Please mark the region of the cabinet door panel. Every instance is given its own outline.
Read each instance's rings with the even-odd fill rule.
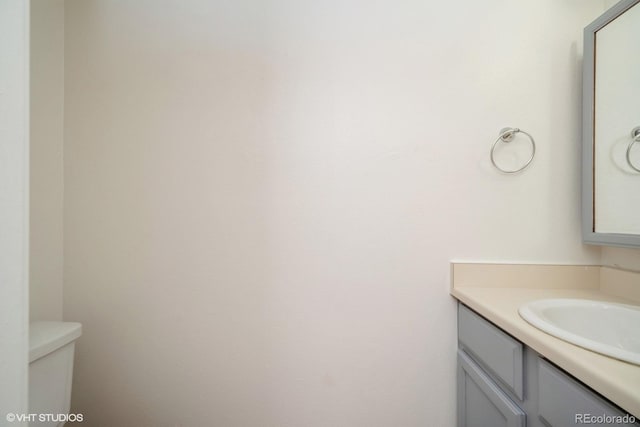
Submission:
[[[525,414],[489,377],[464,351],[458,351],[458,427],[525,427],[526,419]]]
[[[539,416],[546,424],[552,427],[568,427],[579,426],[587,424],[596,427],[602,427],[614,425],[619,426],[638,426],[634,423],[625,422],[625,414],[567,375],[543,359],[539,359],[538,381],[539,389]]]

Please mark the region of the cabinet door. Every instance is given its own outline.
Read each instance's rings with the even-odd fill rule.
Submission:
[[[538,359],[539,417],[550,427],[570,427],[588,424],[594,427],[619,426],[637,426],[635,418],[617,409],[588,389],[543,359]]]
[[[526,419],[525,413],[503,392],[471,358],[462,351],[458,350],[458,427],[525,427]]]

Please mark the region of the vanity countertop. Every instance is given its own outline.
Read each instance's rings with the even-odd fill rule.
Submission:
[[[599,286],[602,275],[599,267],[569,266],[544,266],[545,271],[532,273],[536,266],[525,266],[507,265],[508,275],[502,271],[480,272],[481,268],[500,269],[500,264],[453,264],[451,295],[590,387],[636,417],[640,419],[640,367],[589,351],[554,337],[534,327],[521,318],[517,311],[520,306],[533,300],[552,298],[577,298],[633,304],[638,304],[635,293],[628,297],[620,292]],[[512,281],[503,279],[518,272],[519,267],[522,273],[528,274],[527,279]],[[540,273],[543,281],[540,287],[532,287],[530,282]],[[575,269],[577,281],[567,280],[567,274],[571,275],[571,269]],[[558,278],[548,276],[554,274],[553,267],[560,267]],[[636,281],[640,275],[635,273],[631,280]],[[621,289],[630,288],[628,284],[622,284]],[[512,287],[509,283],[517,283]]]

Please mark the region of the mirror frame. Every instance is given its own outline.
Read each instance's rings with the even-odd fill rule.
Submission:
[[[595,180],[594,171],[594,148],[595,92],[595,77],[596,33],[601,29],[639,2],[640,0],[622,0],[609,9],[584,29],[583,78],[583,126],[582,143],[583,147],[582,166],[582,232],[583,242],[588,244],[607,245],[626,247],[640,247],[640,235],[611,233],[600,233],[595,231],[594,220],[594,212],[595,208],[594,201]]]

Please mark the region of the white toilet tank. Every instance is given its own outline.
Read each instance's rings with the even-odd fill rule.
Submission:
[[[81,334],[81,324],[72,322],[39,321],[30,323],[29,336],[30,347],[29,354],[29,413],[39,415],[30,421],[29,426],[59,427],[65,424],[65,416],[69,413],[72,381],[75,341]]]

